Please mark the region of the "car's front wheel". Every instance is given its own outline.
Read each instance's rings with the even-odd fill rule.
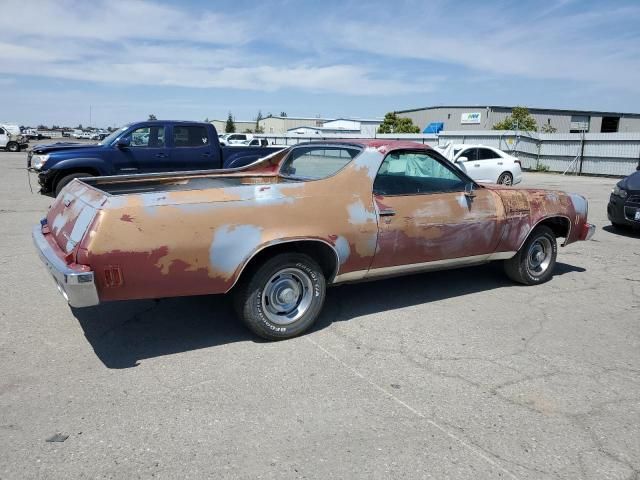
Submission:
[[[54,192],[56,197],[58,196],[62,189],[72,181],[77,178],[89,177],[93,175],[89,173],[79,172],[69,174],[61,177],[57,182],[55,186]]]
[[[20,146],[18,143],[14,142],[9,142],[6,147],[8,151],[13,152],[19,152],[20,150]]]
[[[273,340],[288,339],[301,334],[311,327],[319,315],[325,299],[326,283],[323,272],[319,265],[308,255],[297,253],[283,253],[275,256],[245,275],[236,288],[234,294],[234,302],[237,314],[254,333],[266,339]]]
[[[514,257],[505,261],[504,265],[507,276],[516,282],[528,285],[533,285],[543,283],[547,281],[551,278],[556,263],[557,251],[557,243],[556,238],[552,230],[545,226],[539,226],[532,232],[527,240]]]

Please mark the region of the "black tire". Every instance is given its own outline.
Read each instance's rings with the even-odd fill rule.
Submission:
[[[505,272],[509,278],[516,282],[528,285],[534,285],[543,283],[547,281],[552,277],[556,262],[557,252],[557,243],[556,238],[552,230],[545,226],[539,226],[533,231],[515,256],[509,260],[505,260],[504,265]],[[540,255],[544,255],[543,260],[540,260]]]
[[[76,178],[89,177],[93,175],[83,172],[77,172],[75,173],[69,174],[61,177],[57,182],[54,189],[55,195],[57,197],[63,188]]]
[[[325,277],[319,265],[310,256],[299,253],[283,253],[277,255],[243,275],[234,292],[234,305],[237,314],[250,330],[260,337],[270,340],[279,340],[292,338],[305,332],[313,325],[320,313],[325,299],[326,285]],[[282,295],[289,301],[288,306],[295,305],[290,311],[284,307],[278,308],[277,300],[284,302]],[[299,289],[297,293],[289,294],[290,284]],[[270,299],[276,300],[270,303]]]
[[[6,145],[6,149],[11,152],[19,152],[20,150],[20,146],[18,143],[14,142],[10,142]]]
[[[498,183],[499,184],[510,186],[514,185],[513,184],[513,177],[511,173],[507,172],[503,172],[498,178],[497,184]]]

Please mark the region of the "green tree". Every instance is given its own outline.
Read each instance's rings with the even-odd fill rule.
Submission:
[[[419,133],[420,131],[419,127],[413,124],[411,119],[404,117],[398,117],[393,111],[386,114],[382,123],[378,128],[378,133],[384,134],[385,133]]]
[[[210,121],[208,117],[206,117],[204,121],[205,123],[209,123]]]
[[[264,133],[264,129],[260,124],[260,122],[263,118],[261,111],[262,110],[259,110],[256,118],[255,133],[262,134],[260,133]]]
[[[287,117],[287,113],[283,111],[280,113],[280,117]]]
[[[157,117],[153,114],[149,114],[148,119],[148,121],[153,121],[157,120]]]
[[[543,124],[540,130],[541,132],[546,133],[555,133],[557,132],[557,128],[553,126],[549,123],[545,124]]]
[[[81,123],[79,125],[78,123],[77,129],[79,130],[83,130],[83,127]]]
[[[233,113],[229,112],[225,127],[225,133],[235,133],[236,129],[232,114]]]
[[[506,117],[503,121],[496,123],[493,127],[494,130],[512,130],[533,131],[537,131],[537,124],[534,118],[529,113],[527,107],[513,107],[512,114]]]

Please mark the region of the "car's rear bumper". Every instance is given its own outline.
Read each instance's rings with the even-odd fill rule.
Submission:
[[[56,284],[59,291],[68,303],[73,307],[86,307],[100,304],[93,272],[82,266],[73,267],[65,262],[62,251],[57,246],[54,240],[50,239],[50,234],[43,234],[41,226],[35,226],[32,231],[32,238],[40,258],[47,268],[52,276]]]

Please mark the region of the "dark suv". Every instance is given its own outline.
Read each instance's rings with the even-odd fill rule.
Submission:
[[[639,170],[618,182],[612,191],[607,209],[608,217],[614,227],[623,227],[628,226],[640,228],[640,172]]]

